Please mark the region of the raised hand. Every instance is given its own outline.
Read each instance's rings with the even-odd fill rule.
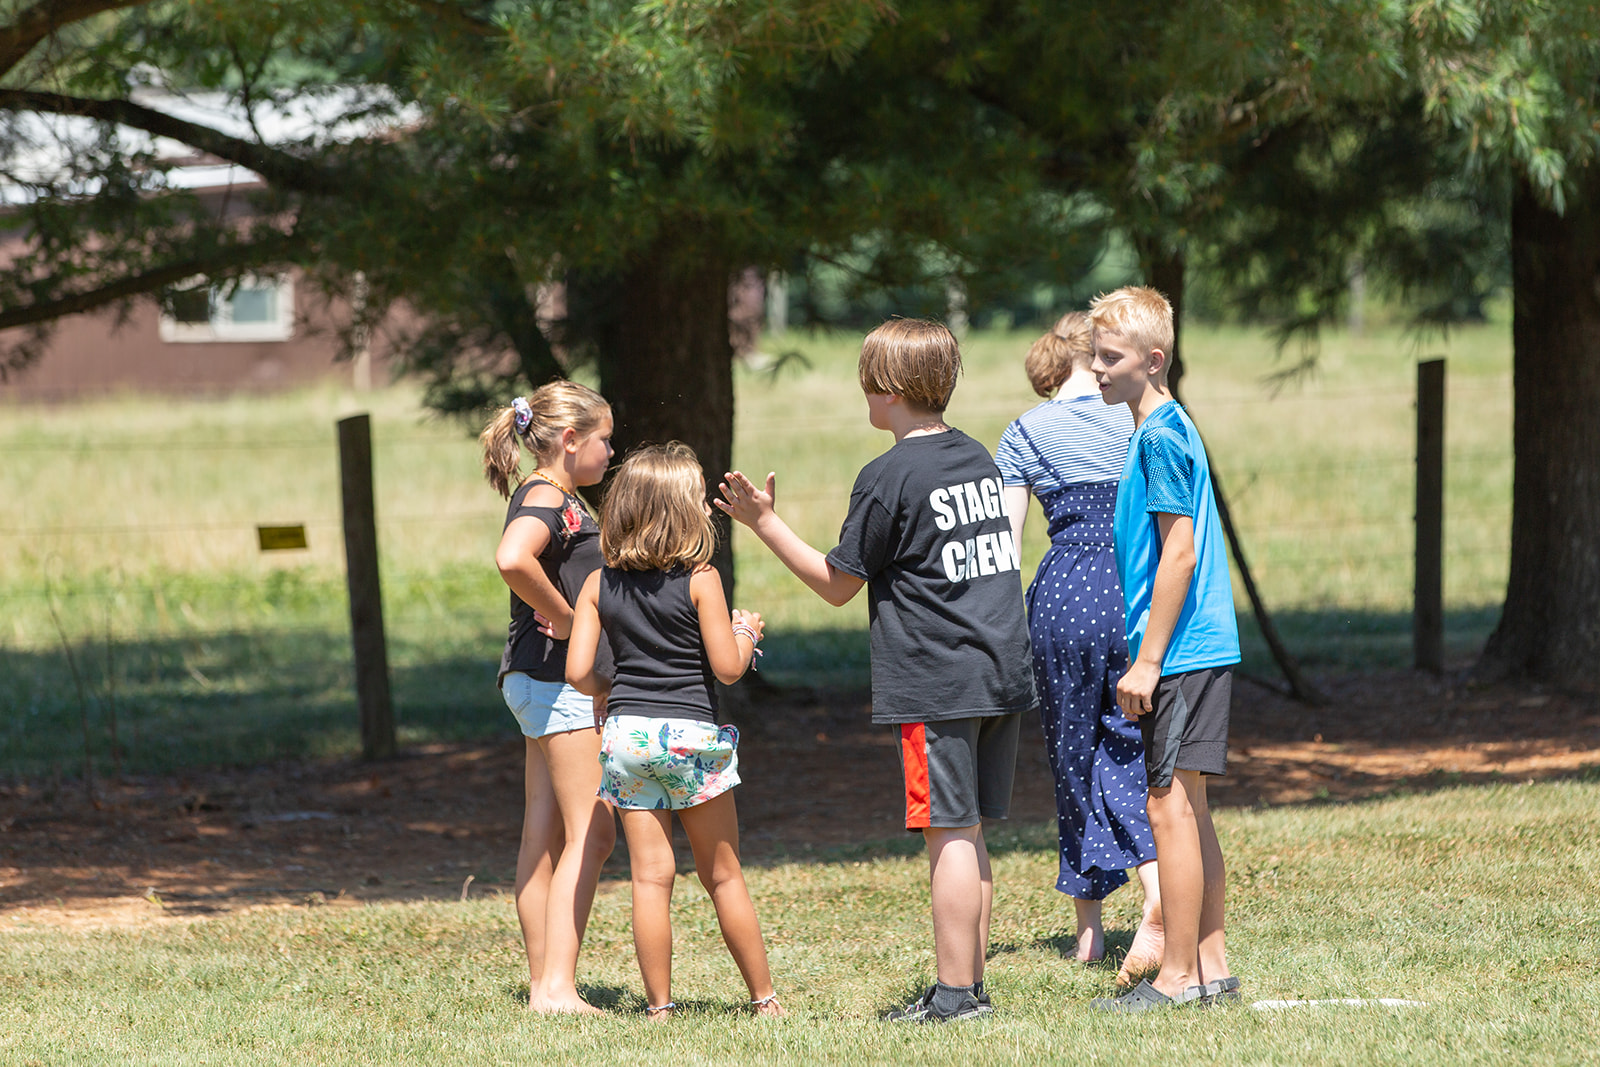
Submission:
[[[738,522],[753,528],[762,518],[773,513],[775,506],[775,473],[768,473],[764,489],[756,487],[742,472],[734,471],[726,474],[725,479],[718,487],[723,499],[712,501],[718,508]]]

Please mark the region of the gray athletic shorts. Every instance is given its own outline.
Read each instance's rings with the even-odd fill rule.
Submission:
[[[907,830],[918,831],[929,828],[962,828],[978,825],[981,818],[1007,818],[1013,786],[1021,713],[897,725],[905,795],[905,823]]]
[[[1225,775],[1231,699],[1232,668],[1209,668],[1161,677],[1154,694],[1154,710],[1137,719],[1144,744],[1148,788],[1170,787],[1174,771],[1180,769],[1215,775]]]

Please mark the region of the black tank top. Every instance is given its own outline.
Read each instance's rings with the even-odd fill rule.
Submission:
[[[627,571],[604,567],[601,572],[598,608],[601,621],[614,657],[616,674],[607,705],[608,713],[683,719],[715,723],[718,705],[713,676],[705,650],[697,611],[690,597],[691,571],[680,566],[671,570]]]
[[[587,577],[602,565],[598,525],[576,496],[563,492],[565,499],[560,507],[524,506],[525,497],[535,485],[553,484],[540,477],[529,477],[510,497],[505,523],[507,527],[517,518],[532,517],[544,523],[550,531],[550,540],[538,558],[545,575],[570,606],[575,602]],[[501,684],[506,674],[515,670],[541,681],[564,682],[567,642],[551,639],[538,631],[533,609],[514,592],[510,592],[510,625],[496,684]],[[603,677],[611,676],[610,650],[603,638],[596,654],[596,671]]]

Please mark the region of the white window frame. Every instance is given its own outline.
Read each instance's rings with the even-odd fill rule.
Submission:
[[[275,278],[246,275],[240,279],[241,284],[256,288],[276,287],[277,293],[277,316],[271,322],[235,323],[231,320],[231,305],[220,298],[229,288],[225,285],[210,285],[211,318],[208,323],[180,322],[163,308],[160,316],[159,333],[161,341],[171,343],[259,342],[282,342],[291,340],[294,333],[294,280],[286,274]],[[203,277],[196,277],[180,287],[192,288],[207,284]]]

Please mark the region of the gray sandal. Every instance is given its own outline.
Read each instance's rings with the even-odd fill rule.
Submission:
[[[1188,1005],[1201,1003],[1206,995],[1207,986],[1195,985],[1185,988],[1178,997],[1170,997],[1160,992],[1147,979],[1141,981],[1129,992],[1114,998],[1096,998],[1089,1003],[1092,1009],[1122,1013],[1133,1013],[1166,1008],[1181,1008]]]

